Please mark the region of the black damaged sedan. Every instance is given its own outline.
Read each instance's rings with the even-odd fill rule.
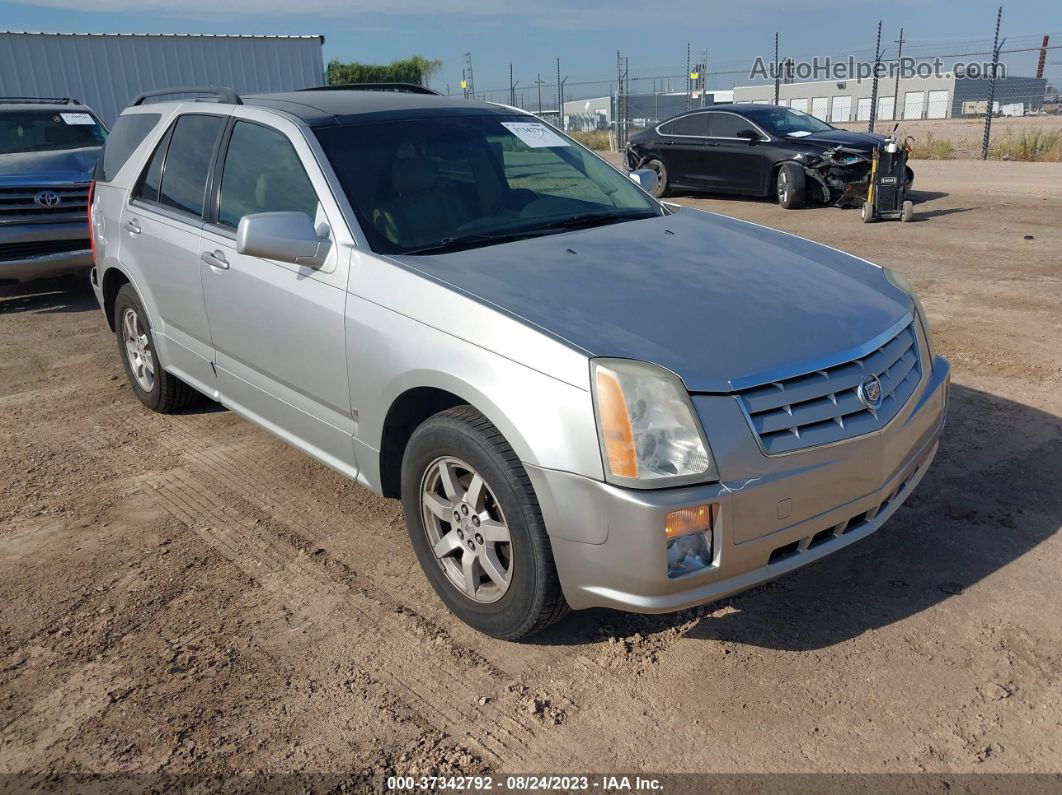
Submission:
[[[649,168],[658,173],[657,198],[672,191],[713,192],[755,196],[776,196],[784,208],[799,208],[809,201],[849,206],[861,205],[865,197],[873,149],[886,145],[887,139],[881,135],[840,130],[807,113],[775,105],[729,104],[694,110],[672,118],[631,136],[625,158],[628,169]],[[907,168],[908,186],[913,180],[913,172]]]

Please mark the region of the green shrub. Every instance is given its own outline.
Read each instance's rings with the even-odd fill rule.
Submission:
[[[1062,129],[1058,130],[1024,130],[1017,134],[1009,133],[994,137],[990,144],[989,155],[991,159],[1030,161],[1062,161]]]
[[[935,138],[930,131],[924,141],[915,141],[912,145],[911,157],[914,159],[950,159],[954,153],[954,145],[950,140]]]
[[[399,82],[423,85],[429,77],[441,67],[442,62],[416,55],[407,59],[397,60],[389,64],[364,64],[355,62],[343,63],[335,59],[328,63],[326,75],[328,85],[341,85],[359,83],[388,82]]]
[[[573,131],[566,133],[572,138],[592,150],[601,151],[610,150],[610,145],[609,132],[606,130],[596,130],[598,131],[581,132]]]

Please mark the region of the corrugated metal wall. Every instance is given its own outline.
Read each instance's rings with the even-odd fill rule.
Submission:
[[[91,107],[110,125],[132,98],[145,91],[178,86],[229,86],[242,93],[294,90],[324,84],[322,37],[72,34],[22,33],[0,32],[0,96],[74,97]]]

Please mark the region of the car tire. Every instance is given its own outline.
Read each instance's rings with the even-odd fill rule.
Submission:
[[[798,209],[804,206],[805,202],[806,186],[805,174],[802,167],[794,163],[784,163],[778,170],[776,185],[777,196],[780,206],[787,209]]]
[[[171,413],[192,404],[201,397],[200,393],[163,369],[159,361],[154,335],[146,311],[132,286],[126,283],[120,289],[116,297],[114,308],[114,323],[120,356],[130,385],[137,398],[148,408],[159,413]]]
[[[666,165],[660,159],[652,159],[645,162],[642,167],[650,169],[656,172],[657,176],[657,185],[652,194],[655,198],[660,199],[666,197],[669,191],[668,178],[668,173]]]
[[[551,546],[532,485],[517,455],[494,425],[470,405],[448,409],[425,420],[412,434],[403,457],[401,479],[403,508],[411,543],[427,579],[446,606],[461,620],[480,632],[506,640],[522,639],[549,626],[568,612],[556,571]]]

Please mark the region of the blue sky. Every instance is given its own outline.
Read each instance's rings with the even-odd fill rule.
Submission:
[[[899,0],[872,3],[865,0],[755,0],[743,3],[717,3],[694,0],[647,2],[587,0],[580,2],[495,0],[203,0],[0,0],[0,24],[4,29],[64,32],[306,33],[326,35],[325,58],[382,62],[416,53],[445,62],[432,85],[457,91],[465,51],[473,54],[477,91],[507,87],[510,61],[521,87],[531,87],[539,71],[544,81],[555,81],[555,58],[560,57],[572,96],[606,93],[607,85],[577,85],[582,81],[607,80],[614,75],[616,50],[628,56],[632,76],[682,75],[685,68],[687,39],[695,54],[709,50],[709,72],[747,69],[757,55],[772,57],[774,30],[780,30],[782,52],[800,58],[817,55],[872,57],[876,23],[882,18],[888,53],[894,55],[900,25],[905,27],[906,53],[967,53],[990,48],[997,3],[980,0],[940,3]],[[1055,0],[1029,0],[1004,6],[1003,31],[1009,47],[1037,47],[1043,34],[1052,34],[1052,45],[1062,45],[1062,6]],[[1008,55],[1010,74],[1033,74],[1036,53]],[[1047,77],[1062,84],[1062,51],[1049,51]],[[710,82],[719,88],[749,82],[739,76],[717,75]]]

